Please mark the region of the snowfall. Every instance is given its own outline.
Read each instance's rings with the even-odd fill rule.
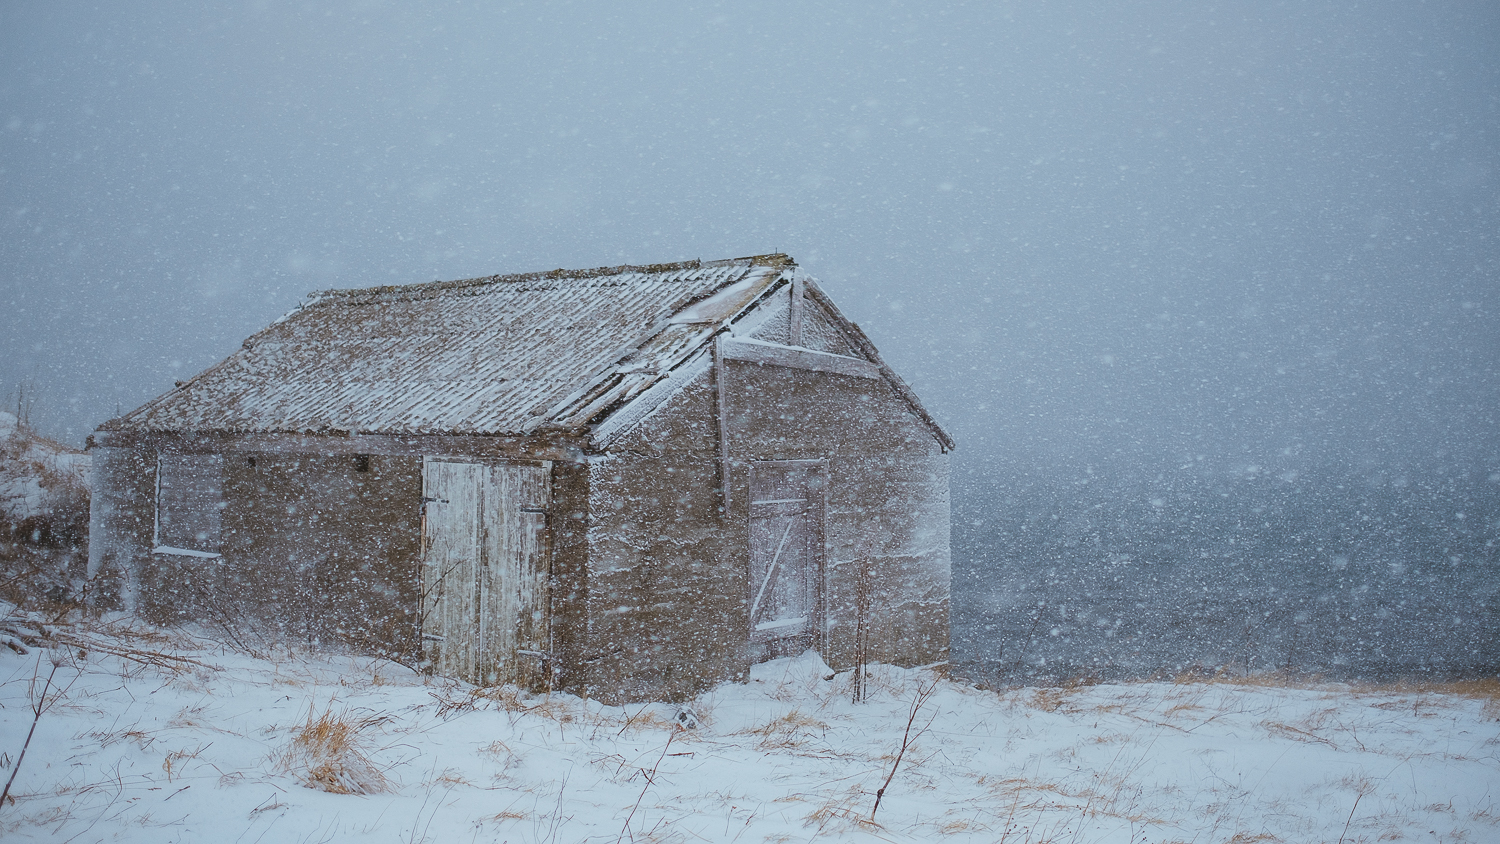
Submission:
[[[1144,683],[991,690],[946,677],[941,670],[870,666],[863,702],[852,702],[853,673],[831,671],[814,653],[757,665],[747,682],[723,684],[688,703],[611,706],[566,694],[527,694],[508,687],[480,689],[375,659],[250,647],[200,631],[152,628],[120,618],[57,624],[10,608],[0,655],[0,776],[14,777],[0,823],[5,841],[434,842],[682,842],[705,841],[1261,842],[1500,841],[1500,702],[1494,682],[1422,687],[1289,684],[1266,678],[1210,678]]]

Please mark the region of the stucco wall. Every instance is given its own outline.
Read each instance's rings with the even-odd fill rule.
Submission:
[[[731,469],[728,513],[720,512],[717,406],[713,373],[705,373],[590,465],[589,586],[584,673],[588,693],[609,701],[685,698],[715,683],[744,677],[752,658],[748,643],[748,472],[752,461],[827,458],[830,478],[826,524],[825,597],[828,617],[822,652],[833,667],[851,666],[855,611],[852,560],[868,558],[876,585],[869,618],[872,660],[904,665],[926,664],[947,659],[949,610],[948,459],[931,433],[885,382],[729,361],[727,368]]]
[[[723,526],[717,492],[717,441],[711,376],[705,373],[618,441],[609,454],[590,461],[588,645],[582,657],[588,693],[606,701],[685,698],[717,682],[742,677],[748,665],[744,652],[744,567],[729,550],[731,534]]]
[[[875,587],[869,618],[871,661],[918,666],[948,659],[950,581],[948,459],[929,430],[885,382],[730,361],[727,373],[732,492],[729,518],[735,525],[745,524],[747,477],[751,461],[820,458],[828,459],[825,575],[827,626],[823,655],[832,667],[843,668],[853,663],[853,638],[856,621],[855,581],[856,561],[867,558]]]
[[[222,558],[212,559],[147,554],[138,567],[138,609],[144,618],[161,624],[192,620],[225,627],[242,635],[258,635],[285,641],[343,647],[413,663],[417,657],[418,564],[420,535],[421,459],[412,457],[291,455],[241,452],[224,455]]]

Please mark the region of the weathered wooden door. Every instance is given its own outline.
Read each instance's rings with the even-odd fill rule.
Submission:
[[[763,660],[819,647],[823,615],[823,561],[826,464],[823,460],[759,461],[751,466],[749,498],[750,586],[749,636],[755,658]]]
[[[547,683],[550,630],[547,612],[550,557],[546,534],[546,510],[550,497],[550,465],[489,465],[427,458],[424,463],[422,636],[425,654],[436,673],[479,684],[516,683],[536,688]]]

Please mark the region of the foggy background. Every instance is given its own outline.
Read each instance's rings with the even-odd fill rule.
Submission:
[[[869,3],[599,4],[197,3],[0,5],[0,388],[28,387],[38,428],[77,446],[93,427],[214,363],[313,289],[407,283],[524,271],[787,252],[819,279],[955,437],[955,584],[958,649],[975,648],[985,612],[994,635],[1069,637],[1066,621],[1031,620],[1051,581],[1026,572],[1085,547],[1118,557],[1124,533],[1161,516],[1168,557],[1195,560],[1275,494],[1289,512],[1353,506],[1340,490],[1393,489],[1380,518],[1441,534],[1427,557],[1387,528],[1360,534],[1369,554],[1323,540],[1373,512],[1356,507],[1283,562],[1330,573],[1306,595],[1350,598],[1359,585],[1411,589],[1387,564],[1421,557],[1479,608],[1471,631],[1494,662],[1499,424],[1500,7],[1490,2],[1401,3]],[[1107,505],[1145,508],[1033,542],[1022,529]],[[1436,489],[1456,502],[1423,516],[1412,508]],[[980,582],[1023,603],[989,602]],[[1290,539],[1267,519],[1257,536]]]

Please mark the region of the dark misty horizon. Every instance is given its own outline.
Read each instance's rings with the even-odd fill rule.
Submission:
[[[787,252],[818,278],[957,439],[955,486],[1005,470],[1053,473],[1293,472],[1331,463],[1379,472],[1498,472],[1500,211],[1500,8],[1490,3],[1139,3],[642,4],[610,9],[585,4],[197,3],[9,4],[0,10],[0,379],[10,407],[20,384],[34,391],[36,425],[75,446],[97,425],[216,362],[311,291],[538,270]]]

